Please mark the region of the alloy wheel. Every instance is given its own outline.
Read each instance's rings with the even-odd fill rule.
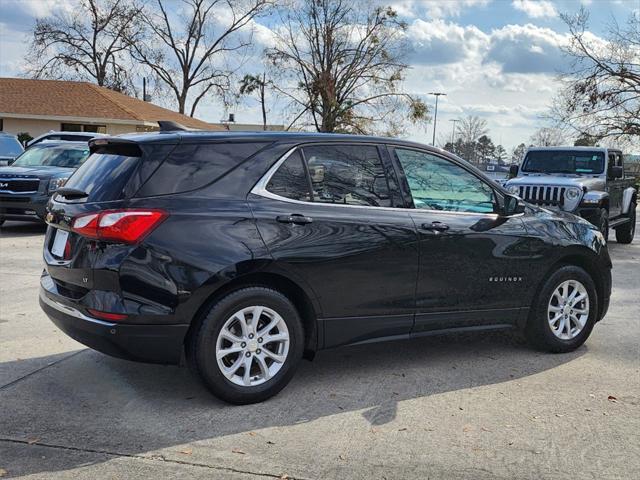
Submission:
[[[583,284],[576,280],[568,280],[561,283],[554,291],[549,301],[547,314],[549,325],[555,336],[563,340],[572,340],[582,331],[586,324],[589,317],[589,296],[587,290]]]
[[[276,375],[281,369],[286,361],[290,345],[290,335],[284,319],[274,310],[265,306],[250,306],[235,312],[224,324],[218,336],[216,344],[216,358],[219,369],[227,379],[238,386],[251,387],[265,383]]]

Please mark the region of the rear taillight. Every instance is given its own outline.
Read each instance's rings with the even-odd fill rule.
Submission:
[[[169,215],[165,211],[153,209],[153,210],[124,209],[122,210],[107,210],[75,217],[72,222],[71,229],[82,236],[94,239],[124,243],[136,243],[140,241],[162,222]]]

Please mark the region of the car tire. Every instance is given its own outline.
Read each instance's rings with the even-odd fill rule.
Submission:
[[[273,289],[262,287],[247,287],[229,294],[212,305],[189,339],[186,351],[191,370],[197,373],[205,385],[216,397],[233,404],[249,404],[263,401],[275,395],[286,386],[293,376],[302,357],[304,346],[304,334],[300,316],[292,302],[283,294]],[[253,318],[258,315],[258,325],[253,324]],[[268,342],[271,338],[280,340]]]
[[[582,345],[590,335],[598,315],[598,299],[594,281],[586,271],[579,267],[570,265],[566,265],[559,268],[547,278],[531,308],[525,331],[525,335],[530,344],[540,350],[556,353],[570,352]],[[584,294],[586,301],[582,300],[573,305],[570,299],[564,307],[562,298],[566,288],[565,299],[569,299],[576,290],[575,300],[579,300]],[[587,313],[573,313],[578,311]]]
[[[630,221],[627,223],[618,227],[615,229],[616,241],[622,244],[628,244],[632,242],[635,234],[636,222],[636,202],[630,204],[629,217]]]
[[[605,241],[608,241],[609,229],[609,213],[605,208],[601,208],[598,213],[597,222],[595,225],[604,237]]]

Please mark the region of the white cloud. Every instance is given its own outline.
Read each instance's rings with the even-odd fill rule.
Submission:
[[[568,42],[567,36],[548,28],[544,28],[529,24],[524,25],[507,25],[492,32],[490,44],[484,63],[496,62],[502,66],[503,73],[529,73],[556,72],[560,70],[566,61],[560,48]]]
[[[546,112],[557,89],[556,70],[561,66],[562,56],[559,48],[566,40],[564,34],[531,25],[509,25],[486,33],[474,26],[464,26],[451,22],[414,20],[408,27],[408,37],[413,40],[412,67],[407,76],[405,87],[407,91],[422,97],[433,107],[433,99],[427,92],[438,90],[446,92],[447,96],[440,98],[437,137],[443,141],[449,137],[452,125],[449,120],[458,119],[466,115],[478,115],[488,121],[491,135],[495,143],[501,143],[508,149],[528,139],[533,131],[542,123],[541,116]],[[426,131],[417,129],[411,132],[410,138],[419,141],[430,141],[432,125]]]
[[[482,7],[486,6],[492,2],[492,0],[399,0],[391,3],[392,8],[397,11],[400,16],[411,18],[419,17],[423,12],[427,17],[434,18],[456,17],[460,15],[466,10],[473,7]]]
[[[556,17],[559,13],[552,2],[547,0],[513,0],[512,5],[515,9],[523,12],[533,18],[549,18]]]
[[[406,38],[410,39],[412,48],[411,63],[424,64],[446,64],[461,61],[474,55],[488,45],[488,36],[474,26],[463,26],[453,23],[449,23],[439,19],[428,21],[416,19],[408,26]]]

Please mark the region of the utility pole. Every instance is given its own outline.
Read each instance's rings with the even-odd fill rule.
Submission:
[[[435,146],[436,132],[437,123],[438,101],[439,96],[445,95],[446,97],[446,93],[440,92],[429,92],[429,95],[433,95],[436,97],[435,104],[434,123],[433,132],[433,136],[432,145]]]
[[[452,122],[452,130],[451,139],[452,149],[455,142],[455,129],[456,123],[460,120],[458,119],[451,119],[448,121]]]

